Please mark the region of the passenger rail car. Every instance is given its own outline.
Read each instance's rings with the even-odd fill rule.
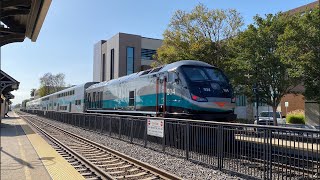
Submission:
[[[89,82],[84,84],[71,87],[63,90],[43,97],[32,101],[27,102],[26,107],[26,109],[41,110],[51,111],[66,112],[79,113],[83,113],[84,111],[84,103],[85,89],[95,83],[93,82]]]
[[[116,79],[95,84],[86,89],[85,111],[90,112],[115,113],[133,114],[157,116],[170,117],[178,117],[200,119],[222,121],[231,121],[237,118],[234,113],[235,101],[232,88],[227,78],[221,70],[206,63],[200,61],[184,60],[156,68],[136,73]]]

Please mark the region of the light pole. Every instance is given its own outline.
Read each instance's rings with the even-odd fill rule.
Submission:
[[[258,88],[257,83],[255,83],[253,89],[253,91],[256,97],[256,119],[258,125],[259,123],[259,111],[258,113],[259,107],[259,92]]]
[[[259,117],[259,111],[258,113],[259,106],[258,108],[259,104],[259,101],[258,90],[259,92],[258,87],[256,82],[255,84],[254,84],[252,89],[254,94],[255,94],[256,98],[256,116],[257,124],[259,123],[259,119],[258,115]],[[245,74],[247,75],[243,75],[247,78],[248,78],[249,81],[250,79],[253,75],[249,74]]]

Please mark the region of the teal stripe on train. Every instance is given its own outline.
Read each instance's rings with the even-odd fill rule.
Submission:
[[[229,110],[227,110],[216,108],[203,108],[195,105],[191,103],[185,99],[175,95],[167,95],[167,106],[172,106],[176,107],[185,108],[203,111],[220,112],[224,112]],[[121,108],[126,109],[129,105],[129,99],[127,98],[121,98],[123,99],[103,100],[103,108],[112,109],[116,109]],[[135,98],[136,106],[140,107],[147,106],[155,106],[156,104],[156,94],[149,94],[151,95],[136,96]],[[159,104],[163,104],[163,95],[159,93],[158,99],[159,97]]]

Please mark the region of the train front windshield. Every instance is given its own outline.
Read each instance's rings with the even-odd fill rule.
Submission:
[[[213,68],[201,67],[194,67],[186,66],[181,68],[183,69],[189,80],[193,82],[206,81],[216,81],[220,82],[227,83],[227,81],[224,75],[218,70]]]
[[[227,79],[225,75],[219,70],[214,68],[197,66],[182,66],[181,68],[188,81],[188,85],[192,94],[197,96],[204,97],[221,97],[230,98],[232,95],[231,88]]]

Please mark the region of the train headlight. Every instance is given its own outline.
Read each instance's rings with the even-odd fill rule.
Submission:
[[[193,100],[199,102],[207,102],[209,101],[205,98],[201,97],[191,94],[192,101]]]
[[[235,103],[236,102],[236,98],[234,96],[231,100],[231,103]]]

